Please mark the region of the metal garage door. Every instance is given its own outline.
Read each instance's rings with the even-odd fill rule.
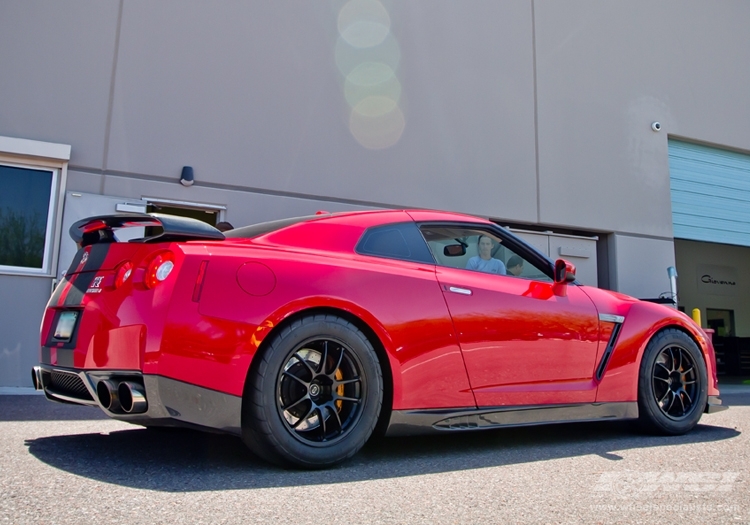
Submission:
[[[669,161],[672,207],[675,238],[746,246],[750,246],[750,155],[742,154],[674,140],[669,140]]]

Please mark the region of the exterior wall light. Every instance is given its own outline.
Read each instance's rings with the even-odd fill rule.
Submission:
[[[183,186],[189,187],[189,186],[193,185],[194,181],[194,174],[192,166],[184,166],[181,173],[180,182]]]

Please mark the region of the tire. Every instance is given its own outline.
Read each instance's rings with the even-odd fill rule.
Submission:
[[[242,439],[257,456],[282,466],[310,469],[330,467],[351,457],[366,443],[376,425],[383,398],[382,374],[374,348],[365,335],[353,324],[337,316],[320,314],[297,319],[275,335],[250,371],[243,398],[242,417]]]
[[[638,394],[639,420],[645,430],[662,435],[678,435],[686,433],[696,426],[705,408],[707,401],[707,373],[704,358],[696,343],[684,332],[674,329],[666,329],[656,334],[647,346],[640,365]]]

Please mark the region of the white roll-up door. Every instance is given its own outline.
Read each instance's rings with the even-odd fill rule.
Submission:
[[[750,155],[673,140],[669,140],[669,161],[674,238],[746,246],[750,246]]]

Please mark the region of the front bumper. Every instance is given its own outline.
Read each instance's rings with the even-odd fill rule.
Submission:
[[[83,370],[42,364],[32,368],[32,378],[35,388],[43,391],[48,400],[65,403],[99,407],[110,418],[146,426],[183,426],[198,427],[237,435],[241,435],[241,397],[216,391],[158,375],[143,374],[139,371],[125,370]],[[102,396],[102,386],[106,381],[116,385],[126,382],[143,395],[145,405],[132,404],[132,412],[127,412],[117,403],[111,403],[106,395]]]
[[[721,400],[719,396],[709,396],[708,399],[705,411],[704,412],[710,414],[720,412],[728,409],[729,407],[727,405],[723,405]]]

